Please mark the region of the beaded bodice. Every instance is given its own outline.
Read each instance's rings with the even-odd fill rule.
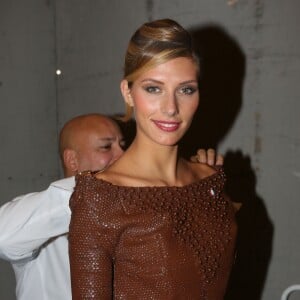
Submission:
[[[225,180],[225,174],[221,170],[213,175],[191,184],[181,187],[134,187],[118,186],[96,178],[90,173],[77,176],[77,185],[71,200],[72,218],[70,228],[70,250],[72,285],[74,299],[97,299],[113,296],[118,299],[223,299],[233,258],[236,227],[233,208],[223,191]]]

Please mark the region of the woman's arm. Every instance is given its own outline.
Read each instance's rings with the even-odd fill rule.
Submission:
[[[78,180],[74,193],[71,198],[70,205],[72,213],[69,231],[69,249],[71,274],[72,296],[74,300],[83,299],[112,299],[113,295],[113,249],[112,242],[114,239],[114,233],[113,226],[110,226],[112,220],[106,213],[105,201],[102,201],[101,196],[94,191],[94,187],[79,181],[86,175],[77,175],[82,178]],[[105,218],[109,219],[108,223]]]

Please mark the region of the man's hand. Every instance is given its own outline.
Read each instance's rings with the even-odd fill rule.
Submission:
[[[216,152],[215,150],[210,148],[211,149],[206,150],[204,149],[200,149],[198,150],[196,155],[191,157],[191,161],[193,162],[206,163],[211,166],[222,166],[224,162],[224,159],[222,155],[220,154],[216,154]]]

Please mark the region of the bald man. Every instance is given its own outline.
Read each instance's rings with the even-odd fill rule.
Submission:
[[[68,300],[72,298],[71,294],[67,235],[70,218],[69,200],[74,186],[74,175],[85,170],[101,170],[110,165],[122,155],[125,142],[118,126],[112,119],[99,114],[90,114],[76,117],[65,124],[60,133],[60,154],[66,178],[52,183],[46,191],[20,196],[5,204],[0,209],[0,258],[10,261],[14,269],[17,283],[16,292],[17,300]],[[211,149],[207,152],[200,150],[198,154],[198,161],[214,163],[215,152]],[[222,157],[217,156],[217,164],[222,164]]]
[[[123,154],[123,149],[125,145],[125,141],[118,125],[111,119],[102,115],[96,114],[90,114],[77,117],[66,123],[62,129],[60,135],[60,155],[62,162],[65,177],[72,176],[81,171],[88,170],[94,171],[103,169],[111,164]]]

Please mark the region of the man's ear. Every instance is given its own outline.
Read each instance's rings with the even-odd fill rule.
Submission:
[[[71,149],[65,149],[63,153],[63,157],[65,169],[69,170],[69,171],[75,175],[77,173],[79,165],[78,163],[77,154],[75,150]]]
[[[124,100],[128,106],[133,107],[134,105],[133,100],[131,95],[131,91],[128,85],[128,81],[125,79],[123,79],[120,84],[120,87],[122,95],[124,99]]]

